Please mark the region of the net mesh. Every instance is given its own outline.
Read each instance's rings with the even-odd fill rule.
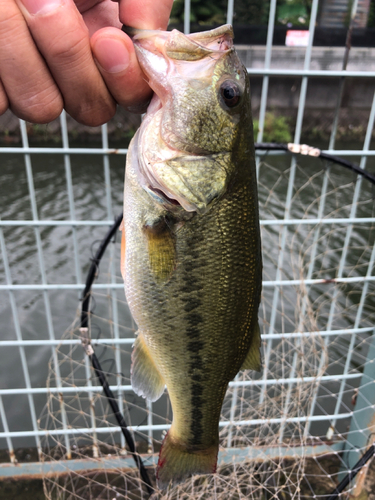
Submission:
[[[375,317],[374,277],[375,237],[373,185],[341,167],[314,159],[264,156],[258,165],[259,194],[264,270],[263,275],[264,285],[259,316],[263,342],[263,369],[260,374],[243,370],[229,386],[223,406],[220,427],[220,449],[217,475],[191,477],[182,484],[154,494],[164,499],[280,499],[325,498],[354,464],[373,441],[375,398],[369,388],[375,376],[371,356],[372,333]],[[50,363],[48,403],[40,420],[40,427],[48,432],[44,445],[46,463],[54,461],[67,464],[63,474],[44,476],[45,493],[48,499],[87,499],[148,498],[148,494],[132,462],[112,412],[79,342],[79,310],[76,320],[63,339]],[[153,481],[157,454],[172,417],[167,392],[153,405],[132,393],[130,385],[130,358],[135,329],[122,290],[102,290],[94,289],[90,320],[93,345],[115,394]],[[118,268],[118,243],[109,248],[99,270],[99,282],[111,283],[111,269]],[[355,497],[367,490],[371,498],[374,474],[361,474],[356,487],[353,483],[346,494]]]

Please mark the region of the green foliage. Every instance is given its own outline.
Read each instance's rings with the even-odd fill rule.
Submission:
[[[27,123],[27,129],[30,140],[44,142],[52,142],[59,143],[61,140],[61,136],[59,132],[51,128],[50,124],[37,124]]]
[[[277,22],[283,24],[291,24],[294,26],[304,26],[308,25],[309,21],[311,5],[311,1],[297,0],[285,0],[287,1],[280,2],[277,8]]]
[[[370,4],[369,14],[367,27],[375,27],[375,0],[372,0]]]
[[[191,0],[190,22],[197,23],[203,25],[207,24],[216,25],[224,24],[226,21],[226,1],[222,0],[215,1],[211,0]],[[170,21],[171,24],[182,23],[184,19],[184,0],[174,0]]]
[[[270,4],[270,0],[266,0],[262,1],[256,0],[248,1],[250,0],[234,0],[234,14],[233,18],[235,23],[241,24],[258,25],[267,25],[268,23]]]
[[[267,25],[269,16],[270,0],[234,0],[233,24],[263,25]],[[191,0],[191,6],[190,21],[202,25],[219,25],[226,22],[227,4],[227,0]],[[281,24],[286,24],[290,23],[295,26],[306,26],[309,22],[312,0],[279,0],[277,8],[276,23]],[[184,0],[174,0],[170,23],[175,24],[182,23],[184,19]]]
[[[289,122],[288,118],[281,116],[277,116],[269,111],[265,116],[263,135],[262,141],[267,142],[286,143],[291,142],[292,138],[291,128]],[[259,129],[259,120],[253,120],[254,134],[254,140],[257,141],[257,136]]]
[[[191,6],[190,21],[202,25],[219,25],[226,23],[227,5],[227,0],[191,0]],[[234,23],[254,25],[266,25],[268,21],[269,9],[270,0],[251,0],[235,0],[234,5]],[[182,23],[184,19],[184,0],[174,0],[170,22],[173,24]]]

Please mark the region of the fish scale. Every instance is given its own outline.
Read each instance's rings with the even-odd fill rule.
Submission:
[[[225,50],[203,50],[199,42],[199,34],[195,34],[188,47],[197,46],[197,55],[189,59],[192,85],[184,80],[178,88],[178,63],[185,80],[187,70],[181,61],[168,61],[171,73],[173,103],[158,103],[157,91],[162,83],[155,83],[156,96],[150,105],[150,113],[135,136],[129,148],[126,171],[124,209],[124,250],[125,290],[130,309],[139,328],[132,357],[132,386],[137,393],[152,400],[159,398],[166,384],[173,411],[172,426],[162,445],[157,472],[159,487],[165,487],[171,480],[174,484],[195,473],[215,472],[218,449],[218,426],[222,404],[228,384],[242,368],[260,369],[260,341],[257,317],[261,287],[261,266],[260,238],[248,77],[230,45],[231,28],[212,30],[210,44],[216,33]],[[147,52],[154,36],[159,49],[172,33],[139,31],[134,37],[135,47],[142,46],[138,54],[140,63],[153,87],[153,79],[165,78],[156,74],[158,67],[148,67]],[[240,106],[234,111],[223,104],[219,88],[223,85],[236,85],[241,91]],[[201,86],[194,83],[194,65],[201,62],[199,54],[210,58],[208,76]],[[219,124],[216,131],[212,127],[212,120],[204,120],[208,110],[203,104],[209,94],[210,107],[214,102]],[[156,143],[161,150],[148,152],[149,143],[145,137],[152,137],[153,148]],[[152,118],[154,112],[159,114],[157,130],[145,130],[156,123]],[[198,94],[188,103],[191,87]],[[212,136],[197,139],[197,123],[201,134]],[[190,143],[185,149],[173,149],[178,145]],[[186,129],[181,125],[185,109]],[[168,79],[162,82],[163,89],[168,88]],[[175,43],[173,55],[180,54]],[[212,150],[201,153],[209,144]],[[177,118],[179,127],[171,126]],[[208,43],[203,34],[201,44]],[[202,64],[198,73],[202,79]],[[167,137],[163,136],[163,130],[168,130]],[[170,133],[180,134],[173,138]]]

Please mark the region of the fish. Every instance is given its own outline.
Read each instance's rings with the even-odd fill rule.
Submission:
[[[121,249],[121,271],[124,278],[127,302],[138,329],[132,353],[131,384],[136,394],[152,401],[158,400],[167,388],[173,412],[172,424],[162,443],[156,473],[158,487],[162,489],[179,483],[196,474],[208,474],[216,472],[219,444],[219,419],[228,384],[241,369],[261,370],[260,337],[258,318],[262,277],[262,262],[249,78],[233,46],[233,30],[229,24],[208,31],[186,35],[178,31],[130,30],[138,60],[145,77],[154,93],[140,127],[133,138],[128,150],[125,175],[124,208]]]

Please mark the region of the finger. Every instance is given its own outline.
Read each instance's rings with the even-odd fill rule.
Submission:
[[[2,0],[0,11],[0,77],[3,86],[1,99],[4,107],[4,92],[7,96],[7,99],[12,110],[18,117],[38,123],[43,123],[51,121],[59,115],[64,105],[59,91],[42,57],[38,51],[34,43],[22,14],[13,0]]]
[[[7,110],[9,106],[9,102],[4,88],[0,80],[0,115],[4,114],[6,110]]]
[[[140,29],[161,29],[165,30],[167,27],[169,18],[173,3],[173,0],[161,0],[157,1],[153,0],[120,0],[120,20],[125,25]]]
[[[43,56],[63,97],[65,110],[78,121],[87,125],[96,126],[109,120],[115,114],[115,103],[108,91],[92,56],[88,31],[81,16],[75,6],[73,0],[17,0],[20,4],[22,11],[37,47]]]
[[[91,36],[100,29],[106,27],[116,27],[121,29],[122,24],[119,19],[119,9],[118,4],[112,2],[112,0],[100,0],[98,4],[98,0],[74,0],[77,7],[82,16]]]
[[[94,34],[91,40],[91,46],[99,68],[107,86],[117,102],[134,112],[144,112],[152,93],[139,66],[132,43],[128,36],[116,30],[104,29]],[[166,29],[173,2],[173,0],[162,0],[158,2],[151,0],[127,0],[120,3],[120,19],[122,23],[134,27],[145,29]]]
[[[113,28],[105,28],[95,33],[91,39],[92,50],[100,71],[111,94],[119,104],[134,112],[143,112],[149,101],[152,94],[138,63],[133,44],[129,37],[120,30]]]

